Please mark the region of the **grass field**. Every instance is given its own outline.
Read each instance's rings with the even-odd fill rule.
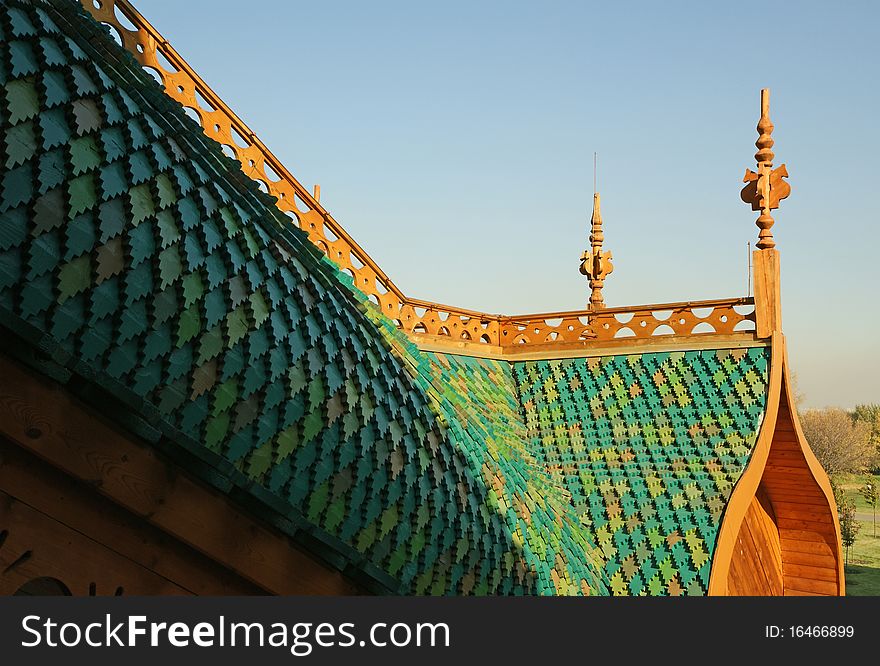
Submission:
[[[872,508],[867,503],[865,499],[859,491],[869,481],[873,483],[876,487],[880,488],[880,475],[860,474],[839,474],[834,477],[835,482],[844,492],[847,497],[855,502],[855,506],[859,512],[871,512]],[[880,509],[880,503],[877,508]]]
[[[855,545],[849,549],[849,565],[845,568],[846,580],[846,592],[848,596],[880,596],[880,530],[877,537],[872,537],[872,525],[870,521],[860,521],[862,527],[857,535]]]
[[[849,564],[845,567],[846,581],[846,591],[848,596],[880,596],[880,528],[877,537],[873,536],[872,520],[859,520],[861,527],[857,535],[855,544],[849,550]],[[858,512],[864,514],[870,514],[872,510],[858,490],[870,480],[880,488],[880,475],[864,475],[846,474],[835,476],[835,482],[854,503]],[[877,521],[880,522],[880,514]]]

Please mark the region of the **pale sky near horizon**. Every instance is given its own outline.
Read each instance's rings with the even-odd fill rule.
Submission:
[[[594,150],[599,153],[599,179],[607,249],[613,251],[615,270],[606,282],[605,301],[612,306],[742,296],[747,286],[747,242],[757,240],[756,215],[738,198],[743,172],[754,165],[760,87],[770,87],[777,164],[787,164],[793,193],[775,213],[774,231],[782,259],[783,320],[791,361],[808,407],[880,402],[880,308],[876,307],[880,274],[876,154],[880,152],[878,67],[880,4],[870,2],[728,3],[335,2],[194,0],[133,0],[135,5],[306,187],[321,183],[323,204],[408,296],[506,315],[584,308],[588,287],[576,269],[589,232]]]

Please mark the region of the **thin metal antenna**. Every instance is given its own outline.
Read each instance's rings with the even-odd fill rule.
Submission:
[[[596,194],[597,190],[597,152],[594,152],[594,194]]]

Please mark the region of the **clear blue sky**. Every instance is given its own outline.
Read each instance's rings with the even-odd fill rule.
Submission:
[[[738,296],[746,292],[747,242],[756,240],[755,214],[738,198],[744,168],[753,168],[760,87],[770,87],[777,164],[787,163],[793,193],[776,214],[775,234],[782,257],[784,328],[807,407],[880,401],[878,222],[878,84],[880,5],[872,2],[727,3],[695,2],[518,3],[514,2],[399,2],[134,0],[140,10],[306,186],[322,184],[322,202],[408,295],[480,310],[512,314],[584,307],[589,293],[576,267],[587,240],[592,188],[592,155],[597,150],[607,247],[615,254],[615,271],[606,284],[606,302],[621,305]]]

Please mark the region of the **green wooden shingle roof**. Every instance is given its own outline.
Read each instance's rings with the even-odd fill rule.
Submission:
[[[769,349],[719,350],[512,363],[420,351],[366,300],[242,172],[75,2],[7,0],[0,8],[0,309],[8,348],[88,401],[90,395],[115,396],[117,421],[297,539],[308,549],[376,591],[428,594],[704,594],[720,519],[733,486],[748,461],[765,409]]]

